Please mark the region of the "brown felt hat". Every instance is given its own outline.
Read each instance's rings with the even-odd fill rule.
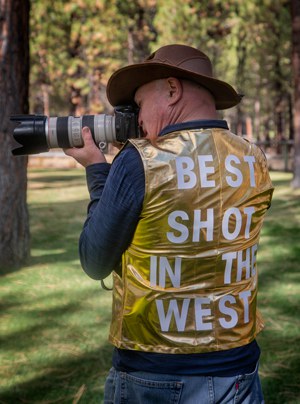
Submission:
[[[243,97],[237,93],[232,86],[225,82],[217,79],[213,77],[212,66],[209,58],[204,53],[197,49],[183,45],[174,44],[162,47],[148,57],[144,62],[135,64],[119,69],[110,77],[107,87],[107,96],[110,103],[114,106],[131,103],[134,101],[134,96],[137,89],[141,86],[151,81],[164,78],[173,77],[194,81],[209,90],[214,97],[216,104],[216,109],[220,110],[229,108],[238,104]]]

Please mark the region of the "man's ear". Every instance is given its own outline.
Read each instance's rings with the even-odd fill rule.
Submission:
[[[168,90],[169,100],[169,104],[172,105],[179,101],[181,99],[183,91],[183,89],[181,81],[178,79],[173,77],[169,77],[167,80]]]

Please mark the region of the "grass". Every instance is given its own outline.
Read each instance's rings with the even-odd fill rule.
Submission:
[[[106,374],[109,368],[112,348],[107,342],[108,327],[110,320],[111,294],[102,290],[98,282],[94,282],[83,273],[78,260],[77,241],[85,215],[88,197],[84,173],[79,170],[61,171],[45,170],[30,172],[29,192],[28,197],[31,221],[32,245],[30,264],[16,272],[1,277],[1,359],[1,384],[0,403],[99,403],[103,394],[103,387]]]
[[[48,404],[53,403],[92,404],[102,402],[105,377],[110,367],[112,349],[107,340],[111,309],[111,293],[101,289],[99,283],[88,278],[83,272],[78,261],[77,242],[85,215],[88,197],[83,170],[30,170],[28,197],[31,221],[32,246],[31,259],[27,266],[17,271],[2,274],[0,290],[1,319],[0,328],[0,402],[9,404],[22,403]],[[291,175],[286,173],[273,173],[272,177],[276,188],[273,205],[266,219],[258,256],[260,276],[260,308],[266,320],[266,329],[259,337],[262,353],[260,370],[266,403],[283,404],[300,403],[300,361],[299,318],[298,314],[300,290],[300,191],[292,191],[289,186]]]
[[[259,305],[266,321],[266,328],[261,334],[258,339],[262,349],[261,372],[263,387],[266,398],[266,403],[300,403],[300,321],[299,317],[300,297],[300,190],[294,191],[289,187],[291,175],[287,173],[272,173],[273,181],[276,188],[271,209],[265,222],[258,258],[260,273],[259,284],[260,296]]]

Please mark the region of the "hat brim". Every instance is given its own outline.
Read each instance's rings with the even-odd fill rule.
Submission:
[[[107,97],[112,106],[128,104],[134,102],[134,96],[137,89],[143,85],[154,80],[172,77],[194,81],[209,90],[214,97],[217,110],[228,109],[238,104],[242,97],[236,92],[232,86],[225,82],[208,76],[198,74],[175,67],[160,63],[150,62],[127,66],[120,69],[113,74],[108,81],[107,90]]]

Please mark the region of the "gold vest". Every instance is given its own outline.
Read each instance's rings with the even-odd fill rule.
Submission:
[[[141,216],[132,241],[122,259],[122,278],[114,271],[113,313],[109,339],[116,347],[134,350],[164,353],[195,353],[231,349],[251,342],[264,326],[256,306],[257,292],[257,271],[256,258],[260,232],[264,216],[270,205],[273,189],[264,155],[259,148],[224,129],[206,129],[175,132],[161,137],[154,146],[146,139],[130,140],[141,155],[145,172],[145,196]]]

